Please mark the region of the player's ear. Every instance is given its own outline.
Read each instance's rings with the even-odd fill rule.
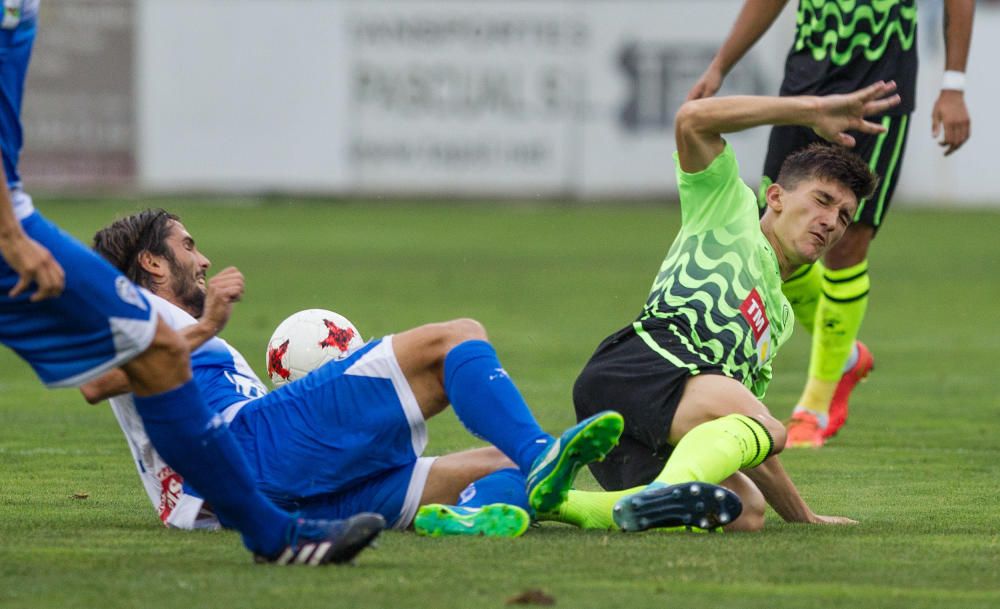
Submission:
[[[786,192],[780,184],[776,183],[771,183],[765,192],[765,200],[767,207],[776,212],[782,211],[784,203],[783,199],[786,193]]]
[[[161,276],[164,271],[164,262],[162,257],[152,254],[149,250],[144,250],[138,254],[137,259],[139,266],[145,271],[151,275],[156,276]]]

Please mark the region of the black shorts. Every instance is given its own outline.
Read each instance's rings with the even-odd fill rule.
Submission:
[[[576,380],[573,390],[573,399],[578,421],[609,408],[623,414],[625,425],[620,443],[603,461],[589,464],[593,475],[605,490],[620,490],[650,483],[661,472],[673,450],[668,441],[669,431],[691,370],[675,366],[649,348],[630,325],[607,338],[601,343]],[[714,370],[701,370],[702,373],[722,373]]]
[[[887,123],[888,130],[883,134],[872,134],[851,133],[856,139],[856,145],[852,150],[873,167],[880,178],[880,182],[873,196],[861,202],[854,220],[878,230],[888,210],[899,176],[909,128],[909,115],[885,116],[875,121]],[[807,146],[812,143],[824,141],[809,128],[797,126],[776,126],[771,130],[759,201],[762,213],[764,209],[763,190],[776,180],[782,163],[790,154]]]

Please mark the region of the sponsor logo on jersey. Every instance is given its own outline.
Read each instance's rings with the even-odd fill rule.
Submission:
[[[125,302],[143,310],[148,310],[148,305],[140,295],[136,287],[124,276],[118,276],[115,281],[115,287],[118,297]]]
[[[758,366],[763,365],[769,358],[771,354],[771,340],[770,323],[762,299],[754,287],[740,306],[741,314],[747,322],[755,340],[755,347],[758,357]]]

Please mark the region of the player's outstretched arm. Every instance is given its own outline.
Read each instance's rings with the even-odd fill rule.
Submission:
[[[787,3],[787,0],[746,0],[728,36],[706,70],[689,92],[686,100],[692,100],[713,96],[720,88],[724,79],[732,68],[772,25]]]
[[[945,81],[932,111],[932,135],[944,149],[944,155],[948,156],[962,146],[971,135],[971,122],[964,98],[964,78],[971,39],[975,6],[974,0],[945,0],[944,36],[946,51],[945,70],[956,75],[960,80],[956,82]]]
[[[28,289],[34,283],[38,289],[29,299],[33,302],[58,296],[62,293],[65,283],[64,270],[46,248],[26,235],[15,215],[4,172],[0,166],[0,254],[4,259],[19,276],[19,282],[9,291],[8,296],[15,297]]]
[[[824,516],[815,514],[802,498],[797,489],[780,462],[777,456],[772,456],[760,465],[745,472],[760,489],[768,503],[785,521],[813,524],[858,524],[855,520],[846,517],[836,516]]]
[[[894,94],[895,82],[879,82],[863,89],[847,94],[818,97],[812,96],[785,97],[739,96],[701,99],[683,103],[675,118],[675,135],[680,166],[685,172],[692,173],[705,169],[723,150],[725,145],[721,135],[764,125],[799,125],[809,127],[826,140],[847,146],[853,146],[856,140],[847,132],[880,133],[886,130],[882,125],[865,120],[865,117],[881,113],[898,104],[901,98]]]

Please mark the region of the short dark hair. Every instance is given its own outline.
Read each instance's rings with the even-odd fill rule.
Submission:
[[[143,287],[150,287],[151,275],[143,269],[138,260],[140,254],[144,251],[173,260],[173,256],[166,244],[166,239],[170,234],[170,221],[180,221],[179,217],[162,209],[147,209],[115,221],[95,234],[93,248],[134,283]]]
[[[842,184],[852,191],[859,203],[873,195],[880,179],[859,156],[850,150],[835,144],[816,142],[789,155],[782,164],[776,182],[786,189],[794,190],[802,179],[823,179]]]

